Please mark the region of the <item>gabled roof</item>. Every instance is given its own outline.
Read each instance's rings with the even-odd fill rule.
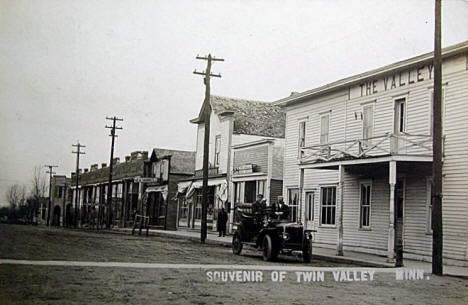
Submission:
[[[367,80],[376,78],[392,72],[396,72],[415,67],[424,63],[432,62],[434,57],[433,52],[430,52],[425,54],[401,61],[376,69],[339,80],[323,86],[300,93],[294,93],[287,97],[273,102],[273,104],[284,107],[293,104],[307,100],[311,98],[330,93],[340,89],[346,88],[352,86],[357,85]],[[468,41],[464,42],[447,47],[442,50],[442,58],[446,58],[468,51]]]
[[[217,116],[232,115],[234,119],[234,127],[233,134],[239,134],[254,135],[274,137],[284,138],[285,122],[285,114],[281,108],[271,103],[219,96],[211,95],[210,102],[213,111]],[[190,122],[199,124],[203,122],[204,104],[202,107],[197,118],[192,119]]]
[[[171,156],[171,167],[170,172],[176,174],[188,174],[192,175],[194,171],[195,167],[195,152],[191,151],[187,151],[177,150],[168,149],[154,148],[150,157],[150,161],[154,162],[165,157]]]

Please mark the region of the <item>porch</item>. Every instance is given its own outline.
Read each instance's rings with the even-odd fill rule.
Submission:
[[[404,156],[387,156],[367,159],[347,160],[304,164],[300,164],[300,190],[302,211],[299,212],[302,221],[306,227],[317,231],[315,240],[316,246],[333,250],[338,257],[348,252],[354,252],[385,257],[387,262],[400,267],[404,259],[411,258],[426,260],[430,259],[431,247],[431,235],[428,215],[427,194],[427,180],[431,173],[431,161],[416,161],[411,158],[405,160]]]

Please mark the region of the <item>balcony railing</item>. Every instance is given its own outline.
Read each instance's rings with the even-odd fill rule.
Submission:
[[[381,136],[378,136],[365,139],[358,139],[336,142],[323,145],[312,145],[301,149],[300,162],[304,163],[324,162],[340,160],[359,159],[371,157],[394,155],[423,156],[432,156],[432,136],[428,135],[415,135],[406,133],[397,135],[392,133],[387,133]]]

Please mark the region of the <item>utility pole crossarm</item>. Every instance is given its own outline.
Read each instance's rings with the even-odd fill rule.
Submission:
[[[205,71],[201,72],[200,72],[196,70],[195,69],[193,73],[196,74],[206,76],[206,72]],[[210,73],[210,77],[217,77],[221,78],[222,77],[220,73],[216,74],[212,73]]]

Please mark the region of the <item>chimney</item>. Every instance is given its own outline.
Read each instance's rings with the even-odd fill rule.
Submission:
[[[71,172],[71,178],[74,178],[76,174],[75,172]]]
[[[101,163],[101,168],[103,168],[107,167],[107,163]]]
[[[131,160],[131,156],[125,156],[125,162],[129,162]]]
[[[80,175],[82,173],[82,169],[79,169],[78,172]]]
[[[114,158],[113,157],[113,161],[112,164],[115,165],[119,163],[120,162],[120,158],[118,157]]]
[[[88,172],[88,168],[85,168],[84,171],[84,173],[87,173]]]

